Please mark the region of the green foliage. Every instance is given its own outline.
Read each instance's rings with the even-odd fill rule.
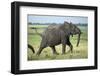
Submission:
[[[83,59],[88,57],[88,33],[87,35],[88,30],[87,26],[78,26],[81,30],[82,32],[79,46],[77,47],[76,48],[77,39],[77,35],[74,35],[74,36],[70,38],[71,42],[73,45],[73,53],[70,52],[70,49],[67,45],[66,48],[66,54],[64,55],[62,55],[62,45],[61,44],[57,46],[56,45],[56,49],[59,54],[60,55],[53,55],[52,51],[50,47],[45,48],[40,55],[41,56],[36,56],[36,52],[38,51],[40,45],[41,39],[41,37],[39,35],[35,34],[29,34],[32,33],[37,33],[32,29],[29,28],[32,27],[38,27],[36,28],[48,27],[45,25],[40,25],[36,26],[38,25],[34,26],[36,25],[32,26],[34,25],[29,25],[28,30],[28,43],[32,45],[33,46],[35,50],[35,54],[34,55],[30,49],[28,49],[27,54],[28,60],[46,60],[61,59]],[[46,29],[37,29],[38,32],[41,33]]]

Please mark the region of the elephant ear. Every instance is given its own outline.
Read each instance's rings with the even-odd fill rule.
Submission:
[[[65,25],[69,26],[70,24],[66,21],[64,21],[64,25]]]
[[[69,23],[72,24],[72,22]]]
[[[70,22],[70,26],[71,30],[72,32],[72,30],[74,27],[73,28],[73,24],[74,23]],[[72,38],[73,36],[73,34],[71,33]]]
[[[73,38],[73,34],[71,34],[71,28],[72,28],[71,24],[65,21],[64,22],[64,26],[66,34],[69,36],[71,35]]]
[[[66,21],[64,21],[64,24],[70,24]]]

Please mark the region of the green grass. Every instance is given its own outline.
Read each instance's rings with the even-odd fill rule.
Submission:
[[[57,46],[56,47],[56,51],[60,54],[58,55],[53,55],[52,51],[50,47],[48,47],[44,49],[43,50],[41,54],[39,55],[41,56],[36,56],[36,52],[38,51],[40,45],[41,39],[41,37],[39,35],[35,34],[29,34],[31,33],[35,33],[35,31],[29,28],[31,27],[35,27],[39,28],[44,27],[48,27],[45,25],[37,25],[39,26],[36,25],[32,26],[34,25],[29,25],[28,32],[28,43],[32,45],[33,46],[35,50],[35,54],[33,54],[33,53],[29,48],[27,54],[28,60],[46,60],[61,59],[83,59],[88,57],[88,43],[87,45],[88,40],[87,37],[88,37],[87,33],[87,29],[89,29],[85,26],[79,26],[79,27],[81,30],[83,34],[81,36],[80,43],[78,47],[76,47],[77,39],[77,35],[75,35],[70,39],[73,46],[73,52],[72,54],[69,50],[71,49],[67,46],[66,47],[66,54],[64,55],[62,55],[62,45],[61,44]],[[38,29],[37,31],[41,33],[45,30],[43,29]]]

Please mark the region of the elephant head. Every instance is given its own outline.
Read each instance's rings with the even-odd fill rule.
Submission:
[[[77,45],[75,46],[78,46],[80,41],[81,31],[76,25],[71,23],[65,22],[64,23],[64,27],[66,31],[68,34],[73,36],[74,35],[78,34]]]

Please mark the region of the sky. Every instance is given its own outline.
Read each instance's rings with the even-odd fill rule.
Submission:
[[[36,15],[28,15],[28,22],[35,23],[64,23],[64,21],[71,22],[77,24],[77,23],[81,23],[85,24],[88,23],[88,18],[87,17],[73,16],[50,16]]]

